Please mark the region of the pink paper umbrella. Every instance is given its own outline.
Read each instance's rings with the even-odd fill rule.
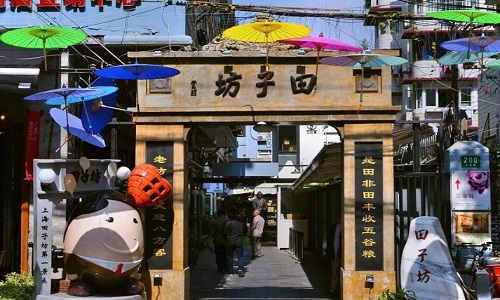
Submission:
[[[317,37],[308,37],[279,40],[279,42],[298,46],[302,48],[307,48],[316,49],[317,51],[316,73],[315,74],[317,77],[318,67],[319,63],[320,51],[325,50],[350,51],[355,52],[360,52],[364,49],[336,40],[323,37],[323,32]]]

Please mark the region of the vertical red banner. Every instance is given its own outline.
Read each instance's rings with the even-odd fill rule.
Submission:
[[[26,135],[25,158],[25,174],[27,180],[32,181],[33,179],[33,159],[39,158],[39,140],[40,118],[41,114],[40,111],[28,111],[26,126]]]

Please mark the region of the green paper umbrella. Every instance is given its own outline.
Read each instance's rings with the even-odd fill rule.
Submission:
[[[45,26],[40,26],[36,27],[29,27],[11,30],[0,35],[0,41],[6,44],[16,47],[38,49],[43,49],[45,65],[45,70],[47,70],[46,49],[63,48],[80,43],[87,38],[87,34],[80,30],[65,27]]]
[[[431,12],[426,15],[436,19],[444,20],[469,23],[496,24],[500,23],[500,14],[493,12],[477,10],[474,6],[470,10],[451,10]]]
[[[500,14],[493,12],[477,10],[474,6],[470,10],[451,10],[431,12],[426,15],[430,17],[441,20],[469,23],[469,37],[472,37],[472,32],[473,28],[472,24],[500,24]]]
[[[468,36],[470,40],[472,38],[473,30],[473,23],[486,24],[500,24],[500,14],[493,12],[477,10],[474,6],[470,10],[452,10],[431,12],[426,15],[429,17],[442,20],[461,22],[469,23],[469,31]],[[469,40],[467,53],[470,53],[470,42]],[[468,58],[471,56],[468,54]]]

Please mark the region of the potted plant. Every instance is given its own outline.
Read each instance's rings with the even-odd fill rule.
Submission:
[[[0,300],[32,300],[32,295],[35,289],[34,279],[32,275],[26,274],[19,274],[14,272],[6,275],[5,280],[0,282]]]
[[[189,267],[196,267],[197,263],[200,253],[205,250],[213,251],[214,248],[213,239],[210,235],[204,235],[198,238],[196,235],[192,234],[189,239],[188,262]]]
[[[415,293],[412,291],[403,289],[403,288],[398,287],[397,286],[396,291],[391,291],[388,289],[384,289],[380,295],[379,294],[378,300],[415,300],[417,299]]]

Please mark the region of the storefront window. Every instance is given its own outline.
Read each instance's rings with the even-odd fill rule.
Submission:
[[[279,147],[279,151],[282,152],[296,152],[297,150],[297,127],[295,126],[279,126],[278,129]]]

